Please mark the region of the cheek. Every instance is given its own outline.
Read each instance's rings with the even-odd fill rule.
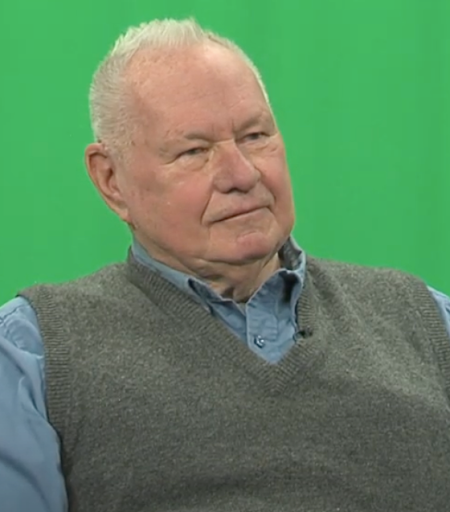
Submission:
[[[272,207],[272,211],[280,228],[284,231],[288,232],[292,229],[295,219],[295,213],[292,186],[287,164],[283,157],[272,161],[273,165],[267,168],[264,174],[264,180],[265,186],[269,191],[274,199],[274,203]]]
[[[141,217],[147,226],[153,225],[155,229],[167,230],[167,234],[177,235],[191,233],[200,227],[203,212],[209,202],[210,192],[209,187],[199,179],[184,180],[175,178],[169,180],[165,183],[154,183],[150,186],[141,186],[136,193],[135,206],[139,211],[135,213]]]
[[[274,197],[278,206],[283,206],[279,203],[287,203],[286,206],[291,202],[292,191],[292,187],[286,159],[284,149],[283,147],[277,147],[272,150],[261,163],[260,171],[262,171],[263,179],[266,187]]]
[[[291,225],[294,221],[295,211],[291,183],[287,172],[277,177],[279,178],[273,180],[271,191],[275,199],[274,209],[274,213],[281,225]]]
[[[200,179],[192,179],[187,182],[182,182],[168,194],[167,201],[170,202],[170,211],[166,212],[169,216],[171,210],[178,219],[180,224],[189,225],[196,227],[201,223],[202,216],[210,200],[211,192],[210,187]]]

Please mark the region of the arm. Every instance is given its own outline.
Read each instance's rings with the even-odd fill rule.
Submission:
[[[45,404],[44,350],[35,315],[30,305],[22,298],[16,298],[0,308],[0,500],[2,512],[64,512],[68,509],[64,481],[60,468],[59,441],[56,433],[48,422]]]

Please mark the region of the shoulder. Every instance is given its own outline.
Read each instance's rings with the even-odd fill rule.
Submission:
[[[40,338],[37,319],[34,311],[30,303],[24,297],[17,297],[0,306],[0,339],[3,344],[7,342],[16,347],[17,349],[38,355],[42,355],[42,345]]]
[[[360,284],[362,279],[372,284],[387,284],[393,281],[397,283],[402,282],[420,282],[424,284],[420,278],[402,270],[389,267],[373,266],[369,266],[321,258],[308,257],[307,264],[312,273],[316,274],[327,273],[339,279],[343,284],[356,282]]]
[[[332,290],[338,290],[351,293],[358,300],[365,301],[372,303],[392,297],[401,303],[423,302],[426,304],[434,300],[431,293],[423,280],[412,274],[398,269],[386,267],[374,267],[320,258],[309,257],[307,261],[307,268],[313,281],[320,285],[327,286]]]
[[[28,301],[21,297],[15,297],[7,302],[0,306],[0,325],[4,325],[8,324],[13,323],[18,319],[24,319],[28,318],[33,311]]]
[[[46,414],[44,392],[45,386],[44,367],[45,363],[43,339],[40,332],[36,315],[30,304],[24,298],[18,297],[0,307],[0,389],[16,389],[21,383],[26,382],[26,393],[14,393],[10,396],[20,396],[22,400],[27,400],[27,396],[32,397],[33,406],[44,418]],[[7,401],[7,394],[2,398]]]
[[[74,329],[84,324],[86,318],[93,318],[102,319],[103,322],[115,315],[126,314],[140,314],[145,313],[153,318],[164,316],[152,300],[147,300],[138,283],[131,281],[129,273],[129,267],[127,263],[115,263],[103,267],[92,273],[66,282],[36,284],[20,291],[19,295],[29,301],[32,305],[45,339],[48,332],[54,333],[59,329]]]
[[[60,297],[79,296],[84,296],[88,301],[91,296],[94,301],[97,296],[108,294],[109,289],[114,286],[125,287],[127,282],[125,275],[125,263],[118,263],[105,266],[94,272],[76,279],[57,283],[39,283],[31,286],[20,291],[19,295],[29,300],[33,303],[39,299],[56,300]]]

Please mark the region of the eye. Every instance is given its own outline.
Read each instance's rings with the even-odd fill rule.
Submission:
[[[267,135],[263,132],[253,132],[248,134],[244,137],[244,141],[248,141],[250,142],[257,141],[265,137]]]
[[[178,157],[189,156],[195,156],[201,154],[206,151],[206,148],[200,147],[195,147],[184,151],[179,154]]]

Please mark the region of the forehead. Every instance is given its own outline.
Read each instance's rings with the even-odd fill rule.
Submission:
[[[200,45],[191,48],[159,54],[146,53],[137,57],[129,73],[132,80],[133,98],[139,116],[145,124],[150,123],[169,130],[175,129],[178,131],[195,123],[230,124],[244,122],[247,117],[253,117],[261,113],[269,114],[270,110],[254,74],[242,59],[231,51],[217,45]]]

